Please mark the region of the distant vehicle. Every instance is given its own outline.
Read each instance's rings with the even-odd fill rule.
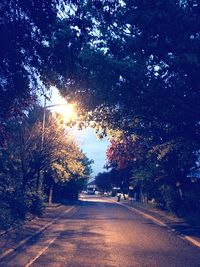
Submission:
[[[104,192],[104,195],[107,196],[111,196],[111,192]]]
[[[89,187],[87,190],[87,194],[90,195],[95,195],[95,189],[94,191],[92,187],[91,190]]]

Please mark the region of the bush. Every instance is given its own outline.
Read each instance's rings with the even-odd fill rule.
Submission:
[[[1,202],[0,209],[0,228],[2,229],[6,229],[13,225],[17,224],[22,220],[24,220],[25,216],[25,212],[23,203],[22,199],[23,198],[18,196],[18,199],[16,196],[14,192],[8,192],[7,190],[6,194],[1,194],[0,198]]]
[[[184,209],[187,214],[189,213],[190,214],[200,214],[200,196],[199,192],[194,190],[189,190],[191,191],[184,192]]]
[[[183,215],[182,214],[183,206],[183,201],[181,200],[179,192],[174,188],[172,186],[166,185],[162,185],[160,188],[161,198],[162,196],[162,202],[165,207],[170,211],[174,213],[179,216]]]
[[[42,215],[44,211],[44,199],[41,193],[31,192],[27,192],[25,196],[25,204],[26,212],[29,212],[33,214],[38,216],[42,216]]]
[[[30,213],[34,215],[41,216],[42,216],[44,209],[44,201],[42,195],[35,192],[30,192],[23,194],[23,192],[17,191],[12,191],[10,192],[8,191],[3,192],[5,193],[1,192],[0,199],[0,228],[3,229],[7,229],[13,225],[19,224],[21,221],[25,220],[27,212],[28,213]]]
[[[7,229],[18,221],[13,215],[12,211],[8,205],[4,203],[2,205],[1,203],[0,210],[0,229],[4,229],[5,230]]]

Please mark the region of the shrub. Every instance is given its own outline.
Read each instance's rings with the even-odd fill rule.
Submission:
[[[184,192],[184,196],[183,194],[184,200],[184,209],[187,214],[189,213],[190,214],[200,214],[200,196],[198,191],[192,190],[191,190]]]
[[[6,229],[13,225],[17,224],[22,220],[24,220],[25,216],[25,212],[23,203],[22,199],[23,198],[18,196],[18,198],[16,197],[15,192],[6,192],[6,194],[1,194],[0,199],[1,199],[0,212],[0,228],[2,229]]]
[[[182,211],[183,201],[182,201],[178,192],[177,189],[176,189],[169,185],[162,185],[160,188],[161,198],[162,196],[162,202],[167,209],[172,212],[179,216],[181,216]]]
[[[44,198],[41,193],[31,192],[27,192],[25,196],[25,201],[26,211],[38,216],[42,216],[42,215],[44,211]]]
[[[17,191],[10,191],[12,192],[7,191],[3,193],[1,193],[0,198],[1,203],[0,208],[0,228],[3,229],[7,229],[13,225],[19,224],[22,221],[26,218],[26,214],[29,213],[34,214],[32,215],[42,216],[44,209],[44,201],[42,195],[35,192],[30,192],[23,194],[23,192]]]
[[[1,203],[0,210],[0,229],[5,229],[5,230],[7,229],[16,222],[16,221],[13,215],[12,211],[9,206],[10,205],[8,205],[4,203],[2,205]]]

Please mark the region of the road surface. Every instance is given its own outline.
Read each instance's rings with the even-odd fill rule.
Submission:
[[[200,267],[200,250],[183,240],[178,236],[167,228],[160,226],[124,207],[112,202],[105,198],[89,196],[83,199],[79,205],[59,219],[38,236],[27,244],[16,250],[9,258],[1,261],[0,266],[4,267],[9,266],[41,267],[45,266],[52,267],[60,267],[64,266],[75,267],[113,267],[117,266],[128,267]]]

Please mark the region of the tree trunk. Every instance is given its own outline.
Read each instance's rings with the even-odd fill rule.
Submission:
[[[36,191],[39,192],[40,190],[40,169],[37,170],[37,174],[36,187]]]
[[[26,187],[27,183],[27,175],[25,166],[24,162],[24,158],[21,159],[21,163],[22,177],[22,183],[23,191],[25,192]]]
[[[49,191],[49,205],[53,205],[52,204],[53,200],[52,202],[53,198],[53,194],[54,184],[53,182],[52,184]]]
[[[181,200],[183,201],[183,193],[181,188],[180,185],[178,189]]]

